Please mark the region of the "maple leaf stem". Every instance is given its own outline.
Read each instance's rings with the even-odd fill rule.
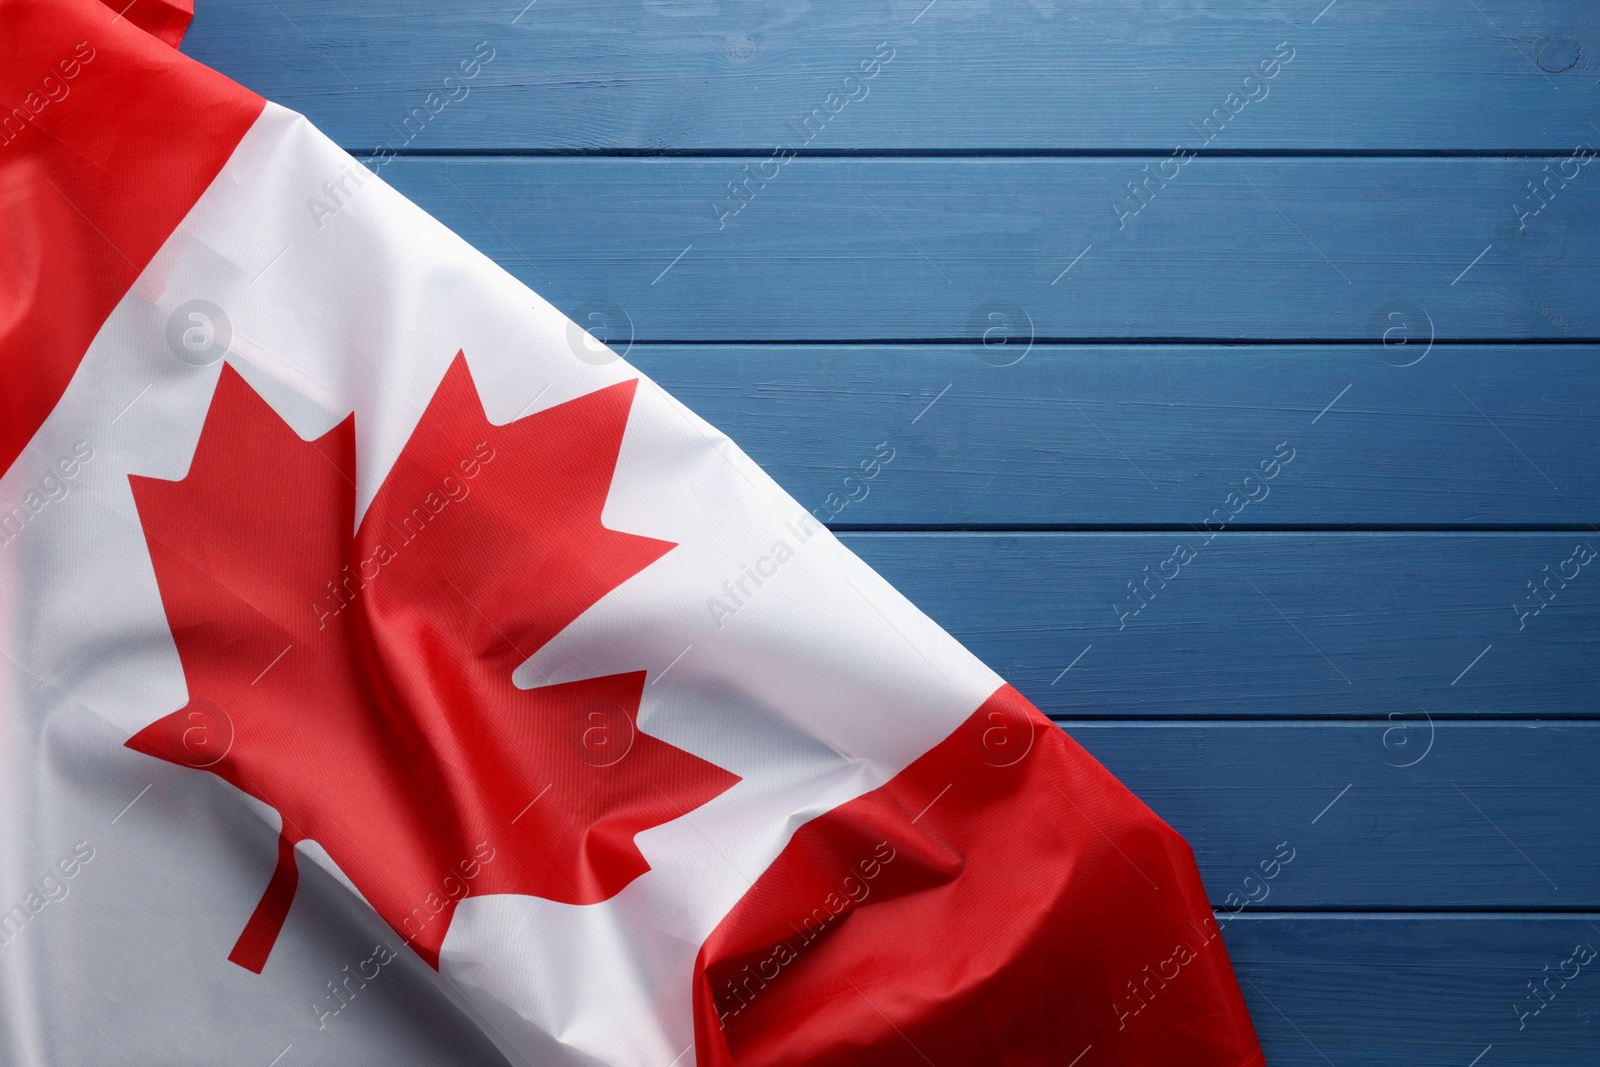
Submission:
[[[297,889],[298,873],[293,841],[280,833],[276,867],[264,893],[229,956],[230,961],[254,973],[261,973],[285,922]]]

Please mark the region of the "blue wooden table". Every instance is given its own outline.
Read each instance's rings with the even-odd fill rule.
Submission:
[[[1089,747],[1193,844],[1272,1065],[1499,1067],[1600,1063],[1600,961],[1581,963],[1600,929],[1600,209],[1600,7],[1591,0],[1290,1],[868,0],[554,0],[370,5],[330,0],[204,0],[186,51],[299,112],[729,434],[873,565]],[[860,460],[890,455],[869,480]]]

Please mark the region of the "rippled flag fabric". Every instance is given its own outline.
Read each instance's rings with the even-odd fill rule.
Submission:
[[[849,552],[727,439],[575,326],[310,126],[175,51],[189,12],[179,1],[0,0],[0,700],[0,1060],[16,1063],[393,1063],[975,1065],[1257,1065],[1260,1053],[1187,845],[1060,730]]]

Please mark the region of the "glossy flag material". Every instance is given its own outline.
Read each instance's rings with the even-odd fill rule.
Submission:
[[[1188,846],[1061,731],[859,561],[726,439],[295,116],[177,53],[190,10],[180,1],[0,0],[0,676],[0,1059],[7,1063],[364,1063],[1116,1065],[1247,1066],[1262,1060]]]

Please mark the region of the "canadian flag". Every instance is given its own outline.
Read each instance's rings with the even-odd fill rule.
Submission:
[[[188,15],[181,0],[0,0],[0,1026],[4,1063],[316,1064],[501,1062],[581,1065],[1242,1066],[1263,1061],[1188,846],[1062,732],[862,563],[728,440],[541,300],[306,123],[175,51]]]

